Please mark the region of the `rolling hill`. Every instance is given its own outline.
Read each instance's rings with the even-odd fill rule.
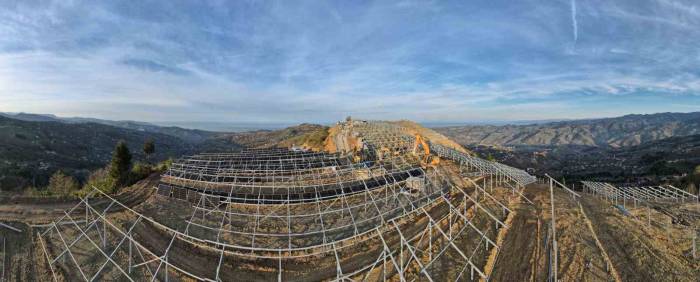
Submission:
[[[52,121],[27,121],[0,117],[0,190],[10,190],[31,185],[42,185],[55,170],[60,169],[79,177],[84,177],[92,170],[105,165],[110,159],[113,148],[119,140],[125,140],[130,147],[136,160],[143,159],[142,144],[149,139],[154,139],[156,146],[156,152],[153,157],[154,160],[161,160],[170,157],[195,152],[196,144],[170,135],[124,128],[95,123],[84,123],[74,124]]]
[[[58,117],[54,115],[48,114],[14,113],[0,113],[1,116],[24,121],[51,122],[56,122],[70,124],[83,124],[92,123],[112,126],[121,128],[153,133],[159,133],[179,138],[189,142],[201,142],[216,135],[216,132],[192,129],[188,129],[172,126],[159,126],[151,123],[125,120],[117,121],[92,118],[76,117]]]
[[[566,121],[527,125],[481,126],[458,126],[435,128],[435,130],[453,139],[461,144],[470,145],[512,146],[527,145],[580,145],[616,148],[635,145],[676,136],[684,136],[700,134],[700,112],[692,113],[664,113],[645,115],[629,115],[613,118]]]
[[[685,187],[682,178],[700,165],[700,134],[694,135],[672,137],[648,142],[638,145],[616,148],[579,145],[554,145],[497,147],[493,146],[475,145],[467,147],[483,156],[491,156],[498,161],[514,166],[524,168],[532,168],[534,173],[540,175],[546,173],[558,178],[564,178],[568,181],[591,180],[642,185],[664,183],[671,183]]]
[[[18,190],[31,186],[42,186],[46,184],[50,175],[59,169],[82,180],[93,170],[105,166],[109,161],[115,145],[121,140],[126,141],[136,161],[146,159],[141,149],[146,140],[153,139],[156,146],[156,152],[151,160],[156,161],[199,152],[226,152],[235,151],[245,147],[263,147],[299,145],[310,140],[322,139],[327,128],[319,125],[304,124],[275,131],[265,130],[236,133],[225,133],[169,127],[161,127],[147,123],[128,121],[112,121],[83,118],[64,119],[49,115],[25,114],[1,114],[0,119],[0,191]]]

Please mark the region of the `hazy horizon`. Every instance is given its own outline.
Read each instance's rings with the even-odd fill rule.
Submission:
[[[275,130],[306,123],[330,126],[341,120],[340,118],[335,121],[313,121],[291,122],[239,122],[233,121],[229,122],[211,121],[157,121],[135,120],[118,120],[102,119],[108,121],[133,122],[141,122],[159,126],[173,126],[182,128],[222,132],[241,132],[259,130]],[[489,125],[493,126],[512,125],[519,125],[540,124],[563,121],[588,120],[621,117],[621,116],[610,116],[606,117],[594,117],[575,119],[554,119],[532,120],[476,120],[454,121],[427,121],[413,120],[424,126],[434,128],[440,127]],[[62,119],[100,119],[99,118],[84,116],[64,116],[48,113],[6,112],[0,111],[0,114],[6,114],[11,115],[22,114],[46,116]],[[669,113],[695,113],[693,112],[659,112],[655,113],[629,113],[622,116],[631,115],[658,114]],[[364,119],[361,117],[353,117],[357,119]]]

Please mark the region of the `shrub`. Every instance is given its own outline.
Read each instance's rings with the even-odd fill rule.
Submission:
[[[47,190],[54,195],[63,196],[67,196],[79,189],[78,184],[73,177],[65,174],[59,170],[54,173],[51,177],[49,181],[49,185]]]
[[[51,196],[50,190],[46,189],[40,189],[36,187],[32,186],[31,187],[25,188],[24,193],[25,196],[32,197],[47,197]]]
[[[163,161],[157,164],[154,169],[156,173],[157,172],[162,173],[169,169],[172,165],[173,161],[172,157],[168,159]]]
[[[83,196],[92,191],[94,187],[103,192],[107,194],[115,193],[117,187],[115,179],[111,177],[109,168],[101,168],[91,173],[88,179],[83,188],[76,196]]]
[[[150,174],[154,172],[154,169],[150,164],[138,162],[133,167],[131,171],[131,176],[130,184],[136,183],[137,182],[148,177]]]

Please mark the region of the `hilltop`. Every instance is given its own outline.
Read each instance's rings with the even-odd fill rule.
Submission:
[[[219,134],[206,141],[206,145],[217,144],[221,147],[221,144],[233,144],[250,148],[261,148],[282,147],[303,146],[317,150],[320,148],[323,141],[328,134],[328,127],[314,124],[305,124],[307,123],[278,130],[259,130],[237,133],[225,133]],[[203,148],[204,150],[213,152],[220,148],[213,149],[211,148]]]

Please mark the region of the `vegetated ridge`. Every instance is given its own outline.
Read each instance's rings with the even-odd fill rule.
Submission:
[[[524,168],[533,168],[536,174],[547,173],[555,177],[563,177],[569,181],[592,180],[640,185],[650,185],[662,183],[672,183],[684,188],[693,181],[700,181],[687,179],[687,175],[691,174],[700,164],[700,134],[694,135],[673,137],[644,143],[639,145],[616,148],[576,145],[544,146],[522,146],[500,147],[478,145],[467,146],[472,150],[483,156],[490,156],[499,161],[514,166]]]
[[[157,149],[153,157],[154,161],[161,160],[187,153],[194,152],[195,148],[194,144],[170,135],[122,128],[94,123],[73,124],[49,121],[26,121],[8,118],[0,116],[0,190],[9,190],[45,184],[49,176],[58,169],[81,178],[87,176],[89,171],[105,165],[110,159],[113,150],[118,141],[125,140],[131,147],[131,152],[139,159],[143,159],[144,155],[141,149],[145,141],[151,139],[155,142]]]
[[[209,142],[230,143],[241,145],[246,147],[255,148],[286,147],[298,146],[316,150],[321,148],[325,139],[328,134],[328,127],[314,124],[309,124],[305,123],[297,126],[289,127],[284,129],[271,131],[269,130],[259,130],[247,132],[235,133],[226,133],[218,135],[209,140]]]
[[[155,133],[160,133],[180,138],[189,142],[201,142],[216,135],[216,132],[193,129],[188,129],[172,126],[165,127],[145,122],[124,120],[120,121],[116,121],[92,118],[75,117],[65,118],[49,114],[41,114],[19,113],[14,114],[4,113],[0,113],[0,116],[4,116],[10,118],[25,121],[50,122],[55,122],[71,124],[82,124],[93,123],[146,132]]]
[[[226,152],[237,151],[244,147],[290,147],[294,145],[313,147],[321,147],[318,143],[324,139],[328,128],[318,125],[305,124],[275,131],[265,130],[237,133],[225,133],[186,129],[175,127],[161,127],[145,123],[128,121],[121,122],[103,121],[96,123],[93,119],[73,118],[84,120],[80,122],[69,122],[48,115],[22,114],[11,115],[0,114],[0,191],[17,191],[30,186],[44,186],[50,176],[59,169],[81,181],[87,177],[91,171],[105,166],[110,160],[113,150],[118,141],[125,140],[136,160],[144,160],[145,156],[142,150],[145,141],[153,140],[156,148],[155,153],[149,160],[154,162],[200,152]]]

